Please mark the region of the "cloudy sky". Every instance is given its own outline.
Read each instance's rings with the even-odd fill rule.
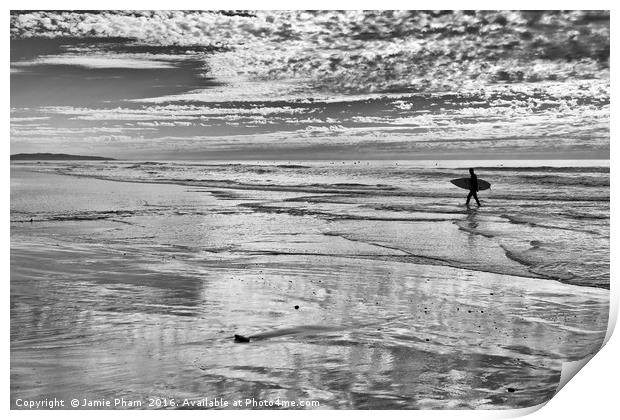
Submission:
[[[609,158],[609,14],[605,12],[428,12],[414,11],[298,12],[67,12],[11,12],[11,153],[49,152],[87,154],[133,159],[327,159],[414,158]]]

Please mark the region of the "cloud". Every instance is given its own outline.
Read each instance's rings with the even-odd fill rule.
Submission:
[[[206,76],[231,81],[242,80],[296,81],[290,88],[306,87],[316,91],[353,93],[371,92],[473,89],[495,83],[605,78],[609,54],[609,12],[582,12],[454,11],[441,12],[423,11],[260,11],[253,14],[233,15],[214,12],[151,11],[143,12],[104,12],[16,12],[11,15],[11,36],[15,39],[34,37],[120,37],[153,46],[206,46],[220,48],[204,56]],[[541,60],[538,66],[531,66],[533,60]]]
[[[89,55],[59,55],[55,56],[45,56],[29,61],[11,62],[11,66],[19,68],[22,67],[29,67],[39,65],[54,65],[77,66],[94,69],[103,69],[107,68],[114,69],[152,69],[175,68],[174,63],[153,57],[141,56],[135,56],[109,55],[105,56]]]
[[[262,11],[248,13],[162,11],[40,12],[12,12],[11,16],[12,58],[12,80],[20,81],[26,98],[24,108],[13,109],[11,142],[65,141],[69,144],[100,143],[103,138],[116,139],[137,149],[162,147],[218,150],[260,147],[264,149],[365,146],[395,150],[468,150],[480,147],[503,150],[609,147],[609,12],[568,11],[442,11]],[[27,79],[43,66],[78,66],[82,84],[71,94],[57,88],[52,96],[41,82],[41,92],[29,90]],[[93,104],[96,95],[80,98],[91,85],[98,94],[108,93],[110,85],[118,87],[112,96]],[[39,94],[50,103],[74,106],[32,106]],[[89,79],[99,69],[108,69],[105,80]],[[168,71],[132,73],[130,69],[164,69]],[[72,87],[72,74],[63,74],[68,87]],[[136,86],[140,85],[129,95],[123,88]]]
[[[11,123],[28,122],[36,121],[47,120],[51,117],[47,116],[40,116],[36,117],[32,116],[34,117],[11,117]]]

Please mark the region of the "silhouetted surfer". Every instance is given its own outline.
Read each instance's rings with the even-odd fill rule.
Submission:
[[[470,174],[469,193],[467,197],[466,206],[469,206],[469,203],[472,196],[473,196],[479,208],[481,205],[477,196],[477,192],[479,188],[478,184],[478,180],[473,168],[469,169]]]

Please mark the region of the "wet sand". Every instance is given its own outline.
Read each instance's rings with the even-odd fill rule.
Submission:
[[[318,400],[321,408],[515,408],[536,405],[551,398],[559,380],[562,362],[580,359],[598,350],[606,331],[609,291],[527,276],[518,276],[445,265],[440,251],[450,244],[459,251],[463,263],[496,253],[497,267],[517,263],[504,256],[486,237],[469,233],[450,221],[385,221],[325,220],[306,213],[254,211],[250,204],[267,200],[280,203],[301,193],[262,192],[249,196],[215,188],[198,190],[187,186],[126,183],[17,171],[12,174],[12,205],[41,207],[41,200],[74,216],[98,211],[100,218],[86,217],[11,223],[11,399],[71,398],[182,399],[257,399]],[[414,255],[401,243],[412,236],[429,239],[427,254]],[[233,334],[255,337],[250,343],[234,343]],[[392,234],[371,238],[390,225]],[[38,188],[47,190],[51,197],[34,194]]]

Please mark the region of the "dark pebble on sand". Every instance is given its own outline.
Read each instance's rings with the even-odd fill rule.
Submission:
[[[294,309],[298,310],[299,309],[299,305],[295,305],[294,308]]]
[[[507,388],[507,391],[512,393],[513,392],[517,391],[516,390],[515,388]]]

